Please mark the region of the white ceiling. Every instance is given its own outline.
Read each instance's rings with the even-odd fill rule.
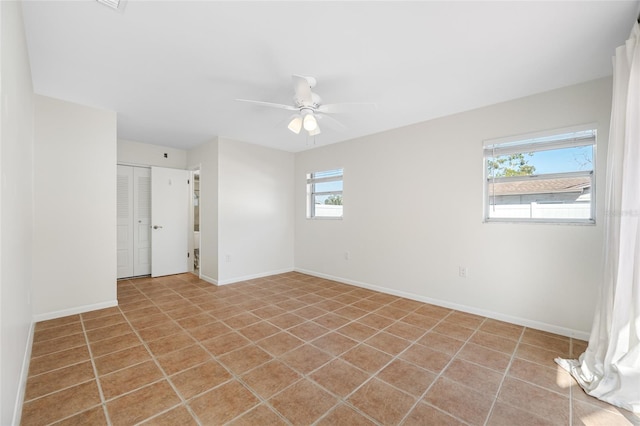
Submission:
[[[640,1],[540,1],[484,2],[433,1],[413,2],[387,1],[370,2],[308,1],[281,2],[147,1],[127,0],[120,12],[93,1],[24,1],[23,10],[35,93],[118,112],[118,138],[187,149],[219,136],[295,152],[606,76],[612,74],[611,55],[628,36],[640,9]],[[327,103],[350,102],[376,102],[377,110],[335,115],[348,129],[336,132],[321,123],[323,132],[313,141],[306,136],[293,134],[285,127],[291,112],[236,102],[236,98],[291,104],[293,93],[291,74],[315,76],[318,82],[314,90]]]

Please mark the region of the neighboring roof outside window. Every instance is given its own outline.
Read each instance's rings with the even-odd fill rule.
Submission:
[[[582,176],[578,177],[560,177],[545,179],[533,179],[502,181],[497,181],[494,183],[490,182],[490,195],[500,196],[507,195],[540,194],[569,193],[575,193],[582,194],[589,191],[591,184],[589,176]]]

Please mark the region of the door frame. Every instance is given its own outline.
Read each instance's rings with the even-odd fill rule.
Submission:
[[[195,182],[194,175],[196,171],[201,173],[201,164],[199,163],[196,165],[190,166],[187,170],[191,171],[190,184],[190,190],[192,195],[190,204],[189,205],[189,228],[191,231],[189,234],[189,250],[193,257],[195,256],[195,252],[194,229],[195,224],[194,221],[194,200],[193,196],[195,189]],[[202,219],[200,222],[200,238],[199,257],[199,263],[200,267],[198,273],[198,277],[201,278],[202,264],[202,249],[201,251],[202,243]],[[199,183],[200,187],[199,190],[200,194],[199,201],[199,214],[201,219],[203,217],[202,210],[202,182],[200,179]],[[190,264],[190,272],[194,272],[194,258],[192,258]]]

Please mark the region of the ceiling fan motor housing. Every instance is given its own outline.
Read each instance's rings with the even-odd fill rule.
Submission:
[[[319,95],[315,93],[311,93],[311,103],[308,102],[308,99],[305,103],[305,99],[300,98],[296,96],[293,98],[295,106],[301,110],[305,108],[311,109],[315,111],[321,104],[322,100]]]

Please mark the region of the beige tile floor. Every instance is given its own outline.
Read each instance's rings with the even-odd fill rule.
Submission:
[[[230,424],[235,425],[537,425],[628,425],[636,422],[629,413],[586,396],[569,375],[555,366],[554,357],[577,357],[585,348],[585,342],[297,273],[289,273],[220,287],[212,286],[191,274],[118,281],[118,307],[37,323],[21,423],[25,425],[198,425]]]

